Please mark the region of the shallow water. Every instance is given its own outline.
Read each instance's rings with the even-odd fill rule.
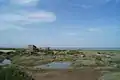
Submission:
[[[51,62],[53,63],[49,63],[44,65],[37,66],[34,68],[38,68],[49,69],[68,69],[72,63],[70,62]]]
[[[7,65],[11,64],[11,61],[7,59],[5,59],[5,61],[4,59],[2,63],[0,63],[0,65]]]

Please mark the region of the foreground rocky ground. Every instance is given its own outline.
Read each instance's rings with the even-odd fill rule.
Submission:
[[[104,50],[99,51],[95,50],[89,51],[88,50],[84,51],[79,50],[77,51],[56,51],[49,52],[49,50],[46,54],[42,54],[39,52],[40,54],[36,53],[32,54],[28,54],[23,52],[13,53],[14,52],[7,54],[9,53],[2,53],[0,56],[1,59],[4,59],[7,55],[7,59],[11,58],[12,64],[19,66],[23,71],[30,72],[30,76],[31,74],[35,80],[119,80],[120,78],[120,71],[118,72],[116,71],[120,70],[120,51],[118,50]],[[68,68],[63,70],[64,69],[58,69],[60,70],[52,69],[54,70],[47,69],[45,70],[40,68],[36,68],[36,66],[38,66],[52,63],[53,62],[70,62],[71,64],[69,69]],[[50,66],[51,65],[47,66],[50,67]],[[105,71],[105,73],[102,72]],[[72,67],[72,70],[70,70],[71,69]],[[52,53],[54,52],[54,54]]]
[[[65,69],[61,70],[46,70],[45,72],[41,73],[37,72],[39,73],[33,73],[33,78],[36,80],[99,80],[99,79],[101,76],[101,72],[97,70],[92,69],[88,69],[78,70],[79,69],[73,70],[68,69]]]

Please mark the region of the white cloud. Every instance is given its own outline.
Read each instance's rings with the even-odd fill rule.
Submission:
[[[74,3],[75,4],[71,3],[72,6],[84,8],[86,9],[94,7],[93,6],[93,5],[88,4],[84,4]]]
[[[5,27],[1,27],[0,25],[0,29],[2,30],[13,29],[13,28],[18,30],[22,30],[24,28],[21,28],[27,24],[31,24],[50,23],[55,21],[56,20],[56,16],[55,13],[42,10],[40,10],[36,9],[36,7],[37,3],[41,0],[9,0],[11,1],[9,6],[9,3],[6,8],[5,6],[6,9],[7,7],[6,12],[4,9],[3,11],[1,10],[5,8],[4,7],[0,10],[1,14],[0,12],[0,24]],[[30,6],[32,7],[32,11],[28,10],[27,9],[29,8],[22,7],[21,6]],[[22,8],[15,9],[17,8],[13,8],[16,7],[19,6]],[[15,27],[12,27],[13,26]]]
[[[120,2],[120,0],[116,0],[116,3]]]
[[[107,2],[116,1],[114,2],[119,2],[120,0],[104,0]]]
[[[77,35],[77,33],[70,32],[72,33],[66,33],[66,35],[73,36]]]
[[[54,13],[52,12],[38,11],[40,12],[34,12],[25,14],[25,15],[27,19],[28,21],[28,19],[33,22],[54,22],[56,19],[56,17]]]
[[[105,0],[106,2],[110,2],[112,0]]]
[[[36,23],[40,22],[38,23],[43,22],[53,22],[57,19],[56,18],[55,14],[51,12],[39,11],[32,12],[26,11],[21,11],[18,13],[8,13],[0,14],[0,18],[1,20],[0,21],[10,23],[22,23],[20,24],[26,23],[27,24]]]
[[[17,30],[21,31],[25,30],[25,28],[13,25],[9,24],[1,23],[0,26],[0,31],[11,30]]]
[[[44,23],[50,23],[55,21],[56,19],[56,18],[55,14],[51,12],[39,11],[32,12],[26,11],[21,11],[18,13],[13,13],[15,12],[11,13],[8,13],[0,14],[0,23],[4,23],[5,24],[3,30],[4,29],[9,28],[8,26],[9,24],[11,29],[11,24],[13,26],[14,25],[15,26],[16,25],[16,28],[19,28],[17,26],[21,26],[20,25],[24,26],[25,24],[29,24]],[[5,25],[8,24],[7,27]]]
[[[92,5],[88,5],[82,4],[84,5],[80,5],[81,7],[86,9],[94,7]]]
[[[12,5],[13,4],[24,6],[36,6],[38,4],[39,0],[10,0]]]
[[[100,32],[102,30],[98,28],[89,28],[88,31],[91,32]]]

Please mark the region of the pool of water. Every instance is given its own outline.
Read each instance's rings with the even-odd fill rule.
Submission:
[[[53,63],[49,63],[44,65],[35,66],[35,68],[39,68],[48,69],[67,69],[71,67],[69,66],[73,63],[69,62],[51,62]]]
[[[7,59],[3,60],[0,64],[2,66],[3,65],[7,65],[11,64],[11,61]]]

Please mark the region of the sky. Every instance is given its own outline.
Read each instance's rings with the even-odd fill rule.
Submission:
[[[0,46],[3,47],[21,47],[26,46],[30,44],[33,44],[38,46],[61,47],[120,47],[120,18],[120,0],[0,0]]]

